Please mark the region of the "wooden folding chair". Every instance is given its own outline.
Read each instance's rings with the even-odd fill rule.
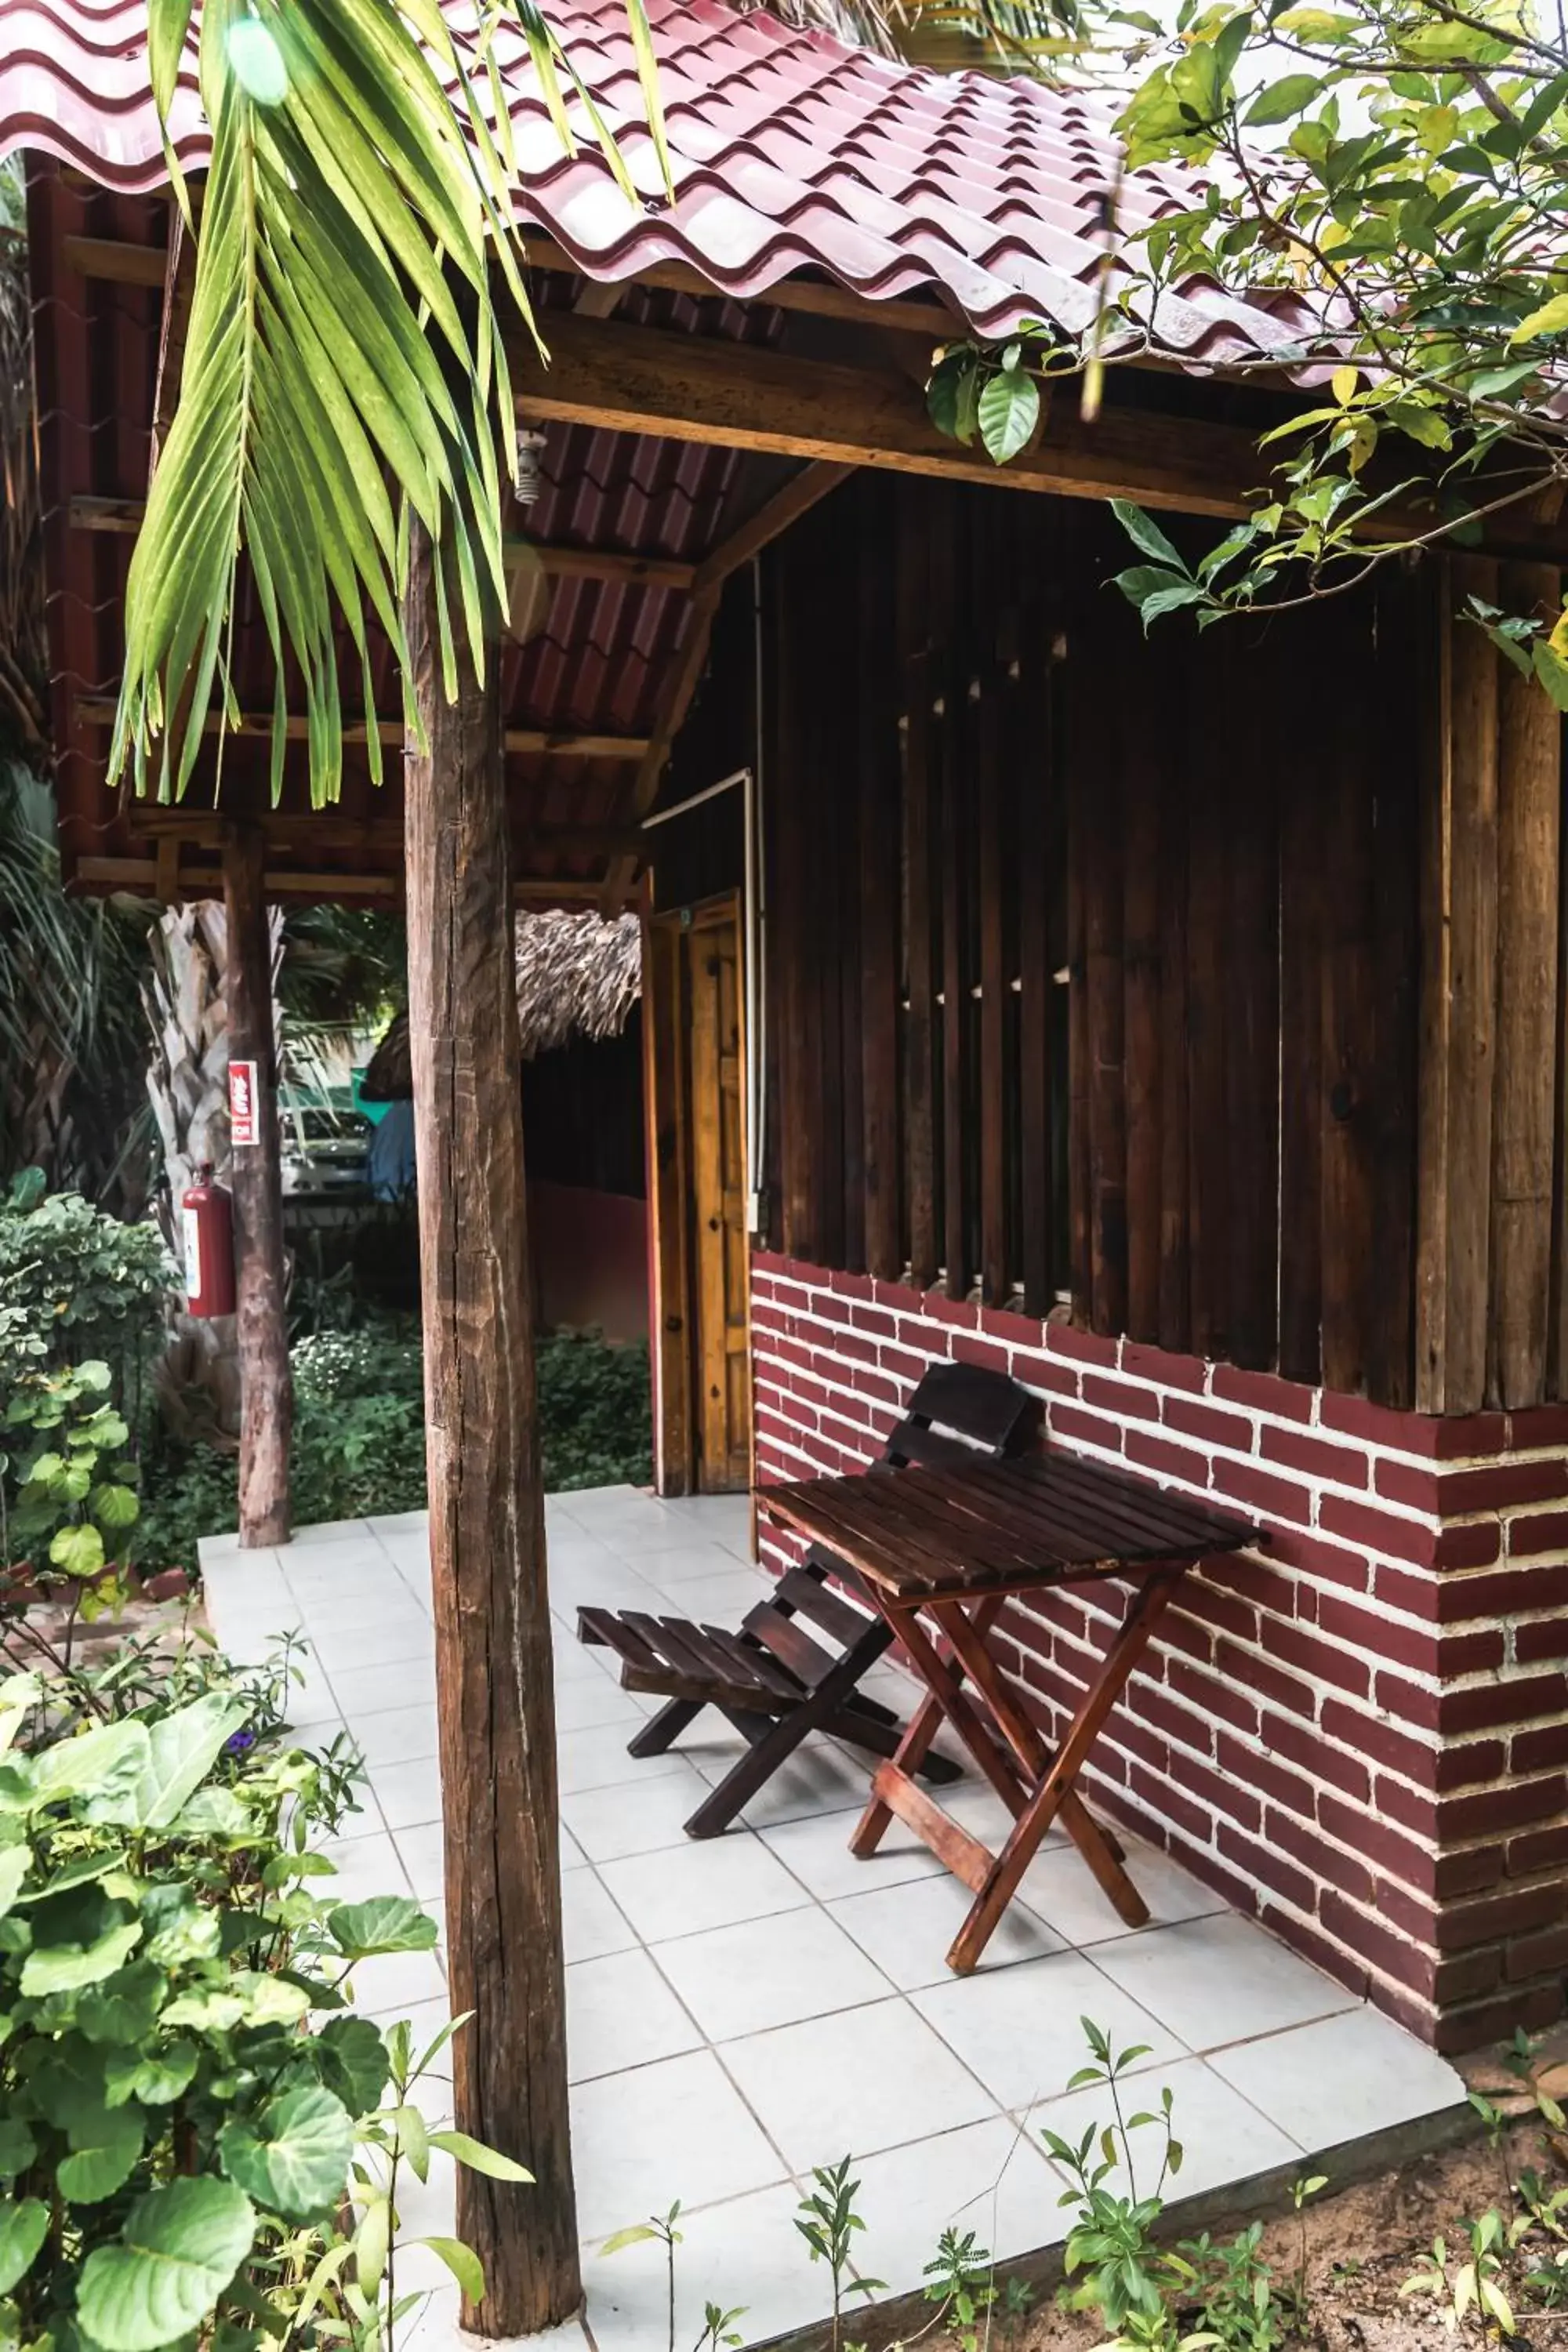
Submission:
[[[824,1732],[887,1759],[898,1753],[902,1727],[895,1712],[858,1692],[859,1681],[894,1640],[885,1618],[872,1612],[858,1574],[825,1546],[814,1544],[802,1564],[786,1571],[735,1633],[679,1618],[586,1607],[579,1611],[579,1639],[616,1652],[623,1688],[662,1695],[669,1701],[628,1745],[638,1759],[663,1753],[710,1704],[748,1740],[748,1750],[684,1825],[696,1839],[721,1833],[811,1731]],[[973,1366],[943,1362],[925,1372],[874,1471],[1001,1459],[1023,1451],[1038,1427],[1039,1402],[1009,1377]],[[921,1776],[937,1784],[961,1777],[959,1767],[932,1750],[921,1759]],[[868,1605],[858,1608],[835,1584]]]

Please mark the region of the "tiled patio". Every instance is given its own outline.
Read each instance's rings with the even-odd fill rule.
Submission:
[[[1007,2256],[1059,2236],[1058,2185],[1037,2141],[1042,2122],[1075,2136],[1098,2110],[1094,2095],[1062,2091],[1081,2058],[1081,2014],[1148,2048],[1149,2085],[1173,2089],[1185,2194],[1242,2179],[1352,2137],[1441,2110],[1464,2095],[1450,2067],[1149,1849],[1129,1858],[1153,1919],[1129,1934],[1064,1839],[1047,1844],[975,1977],[952,1979],[942,1957],[968,1898],[898,1823],[869,1864],[846,1850],[866,1772],[834,1742],[817,1741],[747,1810],[748,1827],[700,1845],[679,1825],[737,1751],[730,1727],[710,1713],[664,1759],[635,1763],[625,1747],[648,1706],[619,1691],[605,1654],[573,1638],[578,1602],[622,1603],[734,1622],[764,1582],[748,1559],[744,1498],[662,1503],[626,1486],[552,1498],[548,1523],[557,1650],[570,2066],[590,2338],[603,2351],[664,2341],[662,2255],[643,2247],[601,2261],[594,2251],[609,2231],[682,2200],[679,2328],[692,2340],[706,2296],[745,2305],[748,2341],[823,2315],[826,2284],[791,2224],[811,2166],[855,2154],[867,2267],[898,2291],[913,2286],[950,2220]],[[442,1885],[432,1633],[424,1517],[416,1516],[305,1529],[285,1551],[240,1554],[227,1538],[203,1545],[209,1612],[220,1640],[237,1655],[258,1655],[286,1624],[302,1628],[315,1656],[294,1714],[302,1736],[322,1740],[345,1724],[363,1748],[370,1778],[363,1811],[333,1853],[346,1894],[409,1890],[437,1907]],[[437,1955],[379,1959],[359,1971],[362,2005],[433,2029],[445,2011],[445,1979]],[[983,1837],[998,1831],[999,1801],[978,1783],[944,1792],[943,1801]],[[409,2230],[449,2227],[450,2180],[436,2178],[404,2213]],[[456,2343],[454,2296],[438,2291],[412,2342],[426,2352]],[[879,1670],[883,1695],[906,1705],[910,1686],[893,1667]]]

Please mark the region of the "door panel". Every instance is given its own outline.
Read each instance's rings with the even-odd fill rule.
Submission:
[[[653,1026],[661,1042],[653,1052],[657,1152],[663,1198],[657,1218],[662,1382],[660,1468],[663,1491],[746,1491],[752,1472],[742,973],[737,905],[730,898],[652,919],[648,967],[657,985]]]

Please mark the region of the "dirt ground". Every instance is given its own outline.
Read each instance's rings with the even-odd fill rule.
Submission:
[[[1262,2251],[1281,2281],[1294,2275],[1301,2259],[1304,2222],[1308,2311],[1301,2344],[1312,2352],[1426,2352],[1467,2338],[1478,2347],[1482,2334],[1472,2313],[1458,2338],[1451,2336],[1427,2297],[1401,2300],[1397,2291],[1438,2233],[1447,2236],[1452,2260],[1463,2221],[1503,2202],[1504,2184],[1499,2158],[1482,2137],[1415,2160],[1334,2194],[1331,2186],[1308,2206],[1300,2222],[1293,2214],[1267,2225]],[[993,2321],[989,2352],[1093,2352],[1105,2332],[1092,2316],[1058,2311],[1049,2292],[1042,2289],[1037,2308],[1010,2331],[999,2316]],[[1568,2171],[1549,2147],[1538,2117],[1510,2126],[1509,2156],[1513,2176],[1532,2166],[1552,2187],[1568,2182]],[[1568,2311],[1523,2313],[1516,2297],[1517,2346],[1568,2347]],[[1521,2278],[1547,2242],[1543,2237],[1522,2247],[1514,2265]],[[956,2338],[927,2337],[931,2352],[955,2346]]]

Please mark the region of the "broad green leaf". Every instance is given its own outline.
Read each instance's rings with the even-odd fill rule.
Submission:
[[[115,1530],[124,1529],[137,1520],[141,1507],[139,1498],[133,1488],[115,1482],[107,1482],[93,1488],[89,1495],[89,1509],[100,1527]]]
[[[19,1987],[24,1997],[35,1998],[76,1990],[98,1983],[117,1971],[142,1937],[143,1930],[140,1918],[113,1927],[85,1946],[64,1944],[31,1951],[23,1964]]]
[[[1556,708],[1568,712],[1568,661],[1545,638],[1535,641],[1531,650],[1535,675]]]
[[[457,2281],[468,2303],[477,2304],[483,2300],[485,2289],[484,2270],[479,2257],[461,2241],[447,2236],[429,2236],[412,2242],[428,2247],[444,2263]]]
[[[85,1523],[59,1528],[51,1540],[48,1556],[51,1563],[68,1575],[85,1580],[95,1576],[104,1567],[106,1557],[102,1536],[96,1527]],[[83,1495],[87,1491],[85,1476],[82,1486]]]
[[[145,2133],[141,2113],[128,2105],[111,2108],[101,2105],[92,2111],[77,2115],[68,2131],[71,2152],[57,2165],[57,2181],[63,2197],[83,2204],[102,2202],[124,2186],[141,2155]]]
[[[1530,313],[1513,328],[1510,340],[1515,343],[1537,336],[1568,331],[1568,293],[1557,295]]]
[[[32,2198],[18,2201],[0,2198],[0,2295],[10,2295],[33,2264],[47,2232],[49,2216],[47,2206],[42,2200]]]
[[[370,2020],[351,2015],[330,2019],[316,2038],[315,2050],[324,2080],[356,2117],[368,2114],[377,2106],[389,2077],[388,2055],[382,2035]]]
[[[15,2116],[0,2116],[0,2179],[11,2180],[26,2169],[37,2155],[37,2141],[31,2129],[26,2122]]]
[[[212,1768],[227,1739],[247,1722],[250,1710],[247,1703],[222,1693],[211,1693],[154,1723],[150,1729],[150,1760],[138,1790],[138,1827],[149,1829],[167,1828],[174,1822]]]
[[[198,1789],[179,1812],[172,1825],[175,1834],[192,1836],[244,1837],[255,1827],[250,1809],[233,1789],[216,1783]]]
[[[1035,378],[1020,367],[1005,367],[987,382],[980,394],[977,415],[982,442],[994,465],[1006,464],[1026,446],[1037,424],[1040,411],[1039,387]]]
[[[155,2025],[166,1989],[166,1979],[161,1969],[142,1958],[120,1969],[81,1994],[76,2004],[76,2020],[79,2030],[91,2044],[126,2045],[142,2043]]]
[[[53,1743],[31,1762],[31,1780],[34,1801],[40,1805],[89,1796],[99,1819],[108,1820],[133,1793],[149,1763],[151,1751],[147,1728],[139,1721],[129,1719],[95,1727],[72,1738]]]
[[[525,2184],[532,2182],[534,2176],[521,2164],[460,2131],[450,2129],[437,2129],[428,2134],[430,2145],[443,2149],[470,2169],[500,2180]]]
[[[9,1675],[0,1681],[0,1755],[4,1755],[11,1747],[27,1714],[42,1696],[42,1683],[36,1674],[27,1672]]]
[[[4,1916],[11,1908],[20,1893],[32,1860],[31,1849],[25,1843],[19,1843],[0,1847],[0,1916]]]
[[[253,2122],[237,2116],[225,2126],[218,2141],[225,2168],[259,2206],[298,2222],[314,2219],[331,2208],[342,2196],[354,2141],[354,2121],[346,2106],[331,2092],[315,2084],[289,2091],[268,2104]]]
[[[1248,128],[1269,126],[1296,118],[1314,100],[1322,87],[1321,76],[1303,72],[1286,76],[1262,91],[1247,111],[1244,120]]]
[[[112,2053],[105,2063],[105,2094],[108,2105],[117,2106],[132,2098],[146,2105],[168,2105],[184,2094],[195,2077],[200,2054],[195,2043],[175,2038],[152,2052],[134,2050]]]
[[[326,1927],[342,1952],[352,1960],[384,1953],[433,1949],[438,1939],[437,1924],[413,1897],[385,1896],[337,1906],[327,1916]]]
[[[175,2180],[140,2198],[131,2210],[118,2242],[94,2250],[84,2264],[77,2300],[80,2322],[103,2352],[160,2352],[201,2326],[240,2267],[254,2240],[256,2217],[247,2197],[234,2184],[209,2177]]]
[[[1112,513],[1137,547],[1156,563],[1184,575],[1188,568],[1176,549],[1151,517],[1134,502],[1113,498],[1110,502]]]

